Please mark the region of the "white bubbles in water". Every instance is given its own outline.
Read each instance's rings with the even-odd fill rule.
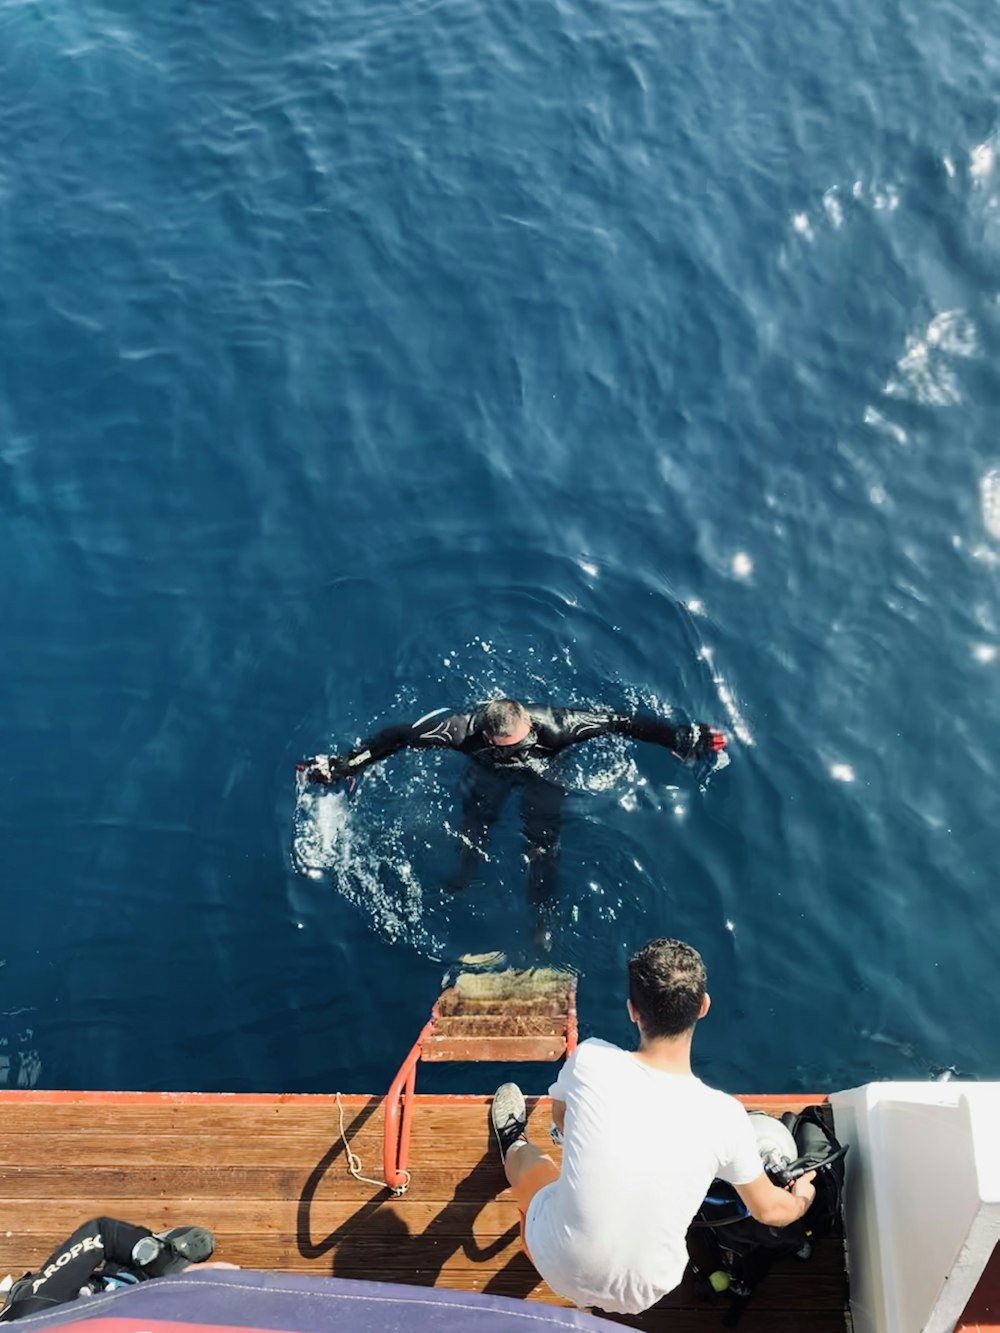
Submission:
[[[873,207],[878,211],[893,211],[898,208],[900,200],[899,192],[895,187],[890,185],[883,190],[874,190],[871,195]]]
[[[808,214],[804,212],[799,212],[792,215],[791,222],[793,230],[807,240],[813,240],[814,234],[809,219]]]
[[[740,551],[733,556],[731,563],[731,568],[733,573],[737,578],[746,579],[753,573],[753,563],[749,555],[745,552]]]
[[[878,212],[893,212],[899,207],[901,198],[899,189],[894,184],[856,179],[850,182],[835,183],[823,192],[819,205],[790,214],[791,230],[807,242],[815,242],[818,233],[829,235],[841,231],[866,207]]]
[[[974,660],[983,664],[989,664],[995,661],[997,657],[997,646],[989,644],[977,644],[973,646],[972,653]]]
[[[733,732],[742,743],[748,746],[754,746],[754,741],[740,709],[732,689],[715,666],[713,650],[706,645],[701,645],[697,657],[708,665],[718,697],[728,716]],[[723,750],[717,757],[717,769],[726,766],[720,761],[727,758]]]
[[[835,763],[830,765],[829,772],[831,777],[836,781],[846,783],[852,783],[855,779],[855,772],[851,765],[844,763]]]
[[[980,482],[980,491],[981,509],[984,526],[991,537],[1000,541],[1000,468],[992,468],[985,473]]]
[[[910,399],[927,406],[952,406],[962,401],[953,361],[960,358],[969,359],[979,354],[978,332],[973,321],[960,309],[940,313],[933,318],[922,336],[908,336],[904,354],[897,363],[897,374],[886,383],[885,392],[891,396]]]
[[[897,424],[891,421],[871,405],[865,408],[863,420],[866,424],[883,431],[888,434],[899,444],[906,444],[908,437],[906,431]]]
[[[591,578],[597,578],[599,575],[599,568],[595,563],[587,561],[581,559],[577,562],[580,569]]]
[[[957,356],[968,357],[976,356],[979,349],[978,333],[972,320],[960,310],[941,312],[932,320],[927,331],[927,340],[930,345]]]
[[[970,151],[969,168],[971,176],[978,180],[984,179],[992,174],[996,165],[996,135],[974,148]]]
[[[633,750],[620,738],[616,737],[590,743],[586,750],[568,751],[559,768],[559,781],[569,789],[596,793],[609,792],[627,783],[629,790],[618,801],[624,809],[631,811],[637,807],[636,790],[645,784],[645,780],[641,778]],[[549,772],[547,765],[541,763],[537,770],[542,777]]]

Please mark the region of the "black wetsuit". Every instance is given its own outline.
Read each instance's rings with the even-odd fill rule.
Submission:
[[[619,734],[665,746],[684,760],[694,752],[701,729],[698,725],[677,727],[653,715],[616,714],[609,711],[573,708],[552,708],[526,704],[532,729],[521,744],[497,747],[486,738],[479,723],[482,705],[469,713],[448,713],[445,708],[423,716],[416,723],[391,725],[357,746],[341,760],[349,772],[358,772],[406,747],[455,749],[490,767],[503,770],[537,768],[535,761],[546,760],[571,745],[606,734]]]
[[[29,1314],[39,1313],[76,1298],[100,1269],[102,1276],[114,1277],[121,1271],[133,1282],[152,1275],[132,1263],[133,1248],[139,1240],[152,1234],[149,1229],[106,1217],[88,1220],[54,1251],[35,1273],[27,1274],[13,1285],[0,1316],[0,1321],[8,1322]]]
[[[561,813],[565,791],[543,775],[545,762],[568,747],[602,735],[616,734],[661,745],[683,760],[699,753],[708,729],[702,724],[676,726],[654,715],[623,714],[580,708],[554,708],[525,704],[532,727],[526,738],[516,745],[492,745],[480,727],[481,705],[469,713],[451,713],[442,708],[411,723],[389,726],[367,739],[332,764],[336,776],[351,776],[405,748],[446,748],[468,755],[478,766],[465,787],[463,803],[462,851],[460,865],[447,887],[456,891],[469,885],[484,855],[490,832],[515,785],[522,788],[522,826],[529,864],[529,892],[543,924],[554,902]]]

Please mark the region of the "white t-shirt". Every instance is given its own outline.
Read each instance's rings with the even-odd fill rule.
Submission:
[[[653,1069],[628,1052],[602,1040],[588,1039],[577,1048],[550,1089],[550,1096],[567,1104],[561,1178],[539,1191],[531,1201],[526,1218],[526,1243],[538,1271],[554,1291],[581,1306],[595,1305],[608,1312],[637,1313],[647,1309],[680,1283],[688,1259],[684,1236],[714,1177],[741,1185],[757,1178],[763,1169],[749,1117],[740,1103],[691,1075],[676,1075]]]

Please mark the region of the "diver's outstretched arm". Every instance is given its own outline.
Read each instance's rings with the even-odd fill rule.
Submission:
[[[652,714],[622,714],[584,709],[550,709],[546,721],[546,742],[554,751],[602,735],[614,733],[626,735],[633,739],[657,744],[669,749],[681,760],[709,758],[726,746],[725,736],[720,730],[704,722],[678,726]]]
[[[298,769],[305,772],[307,781],[326,785],[357,776],[367,768],[407,747],[424,748],[459,748],[467,734],[471,720],[468,715],[450,714],[443,708],[422,717],[412,724],[393,724],[361,742],[346,754],[319,755],[300,764]]]
[[[703,722],[674,726],[663,719],[646,714],[617,718],[613,730],[637,740],[646,741],[668,748],[682,761],[708,759],[725,748],[726,740],[721,730]]]

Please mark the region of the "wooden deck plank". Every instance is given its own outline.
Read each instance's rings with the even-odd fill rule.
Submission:
[[[251,1107],[279,1110],[296,1106],[303,1111],[335,1109],[339,1099],[349,1110],[378,1105],[380,1097],[366,1094],[232,1093],[105,1091],[72,1090],[0,1089],[0,1110],[4,1115],[19,1108],[72,1106],[91,1109],[95,1112],[114,1108],[116,1114],[124,1108],[131,1107],[147,1111],[153,1108],[176,1107],[228,1110]],[[825,1094],[798,1093],[794,1094],[736,1094],[736,1098],[749,1110],[766,1109],[776,1113],[802,1110],[807,1106],[828,1101]],[[419,1094],[422,1107],[443,1106],[488,1106],[492,1099],[490,1094]],[[528,1098],[529,1106],[544,1098]]]
[[[336,1098],[120,1097],[110,1101],[84,1094],[0,1094],[0,1275],[37,1264],[58,1241],[88,1216],[110,1213],[158,1226],[193,1220],[209,1226],[217,1233],[219,1256],[247,1267],[444,1286],[565,1304],[547,1289],[519,1247],[516,1207],[504,1184],[487,1129],[488,1098],[419,1098],[413,1125],[410,1192],[401,1199],[348,1175]],[[745,1333],[843,1333],[846,1285],[840,1241],[821,1241],[811,1262],[786,1261],[769,1274],[740,1325]],[[686,1284],[655,1310],[627,1323],[654,1333],[710,1333],[718,1329],[724,1306],[700,1305]],[[383,1119],[378,1098],[343,1098],[343,1123],[353,1151],[361,1153],[365,1174],[380,1177]],[[535,1104],[530,1127],[536,1142],[547,1144],[548,1102]],[[745,1099],[773,1110],[810,1099]]]
[[[160,1138],[234,1134],[241,1145],[248,1134],[280,1134],[282,1140],[326,1139],[339,1134],[340,1118],[336,1105],[319,1108],[279,1107],[265,1114],[259,1108],[165,1105],[161,1108],[131,1106],[104,1108],[91,1115],[72,1105],[13,1107],[0,1104],[0,1121],[5,1135],[82,1134],[89,1139],[153,1133]],[[450,1136],[464,1137],[480,1127],[488,1138],[488,1099],[481,1100],[468,1107],[453,1102],[421,1104],[421,1116],[414,1120],[414,1135],[446,1139]],[[373,1117],[379,1118],[379,1125],[368,1132],[381,1134],[381,1100],[376,1098],[363,1107],[345,1107],[344,1121],[347,1128],[358,1132]],[[534,1109],[528,1115],[541,1115],[540,1109]]]

